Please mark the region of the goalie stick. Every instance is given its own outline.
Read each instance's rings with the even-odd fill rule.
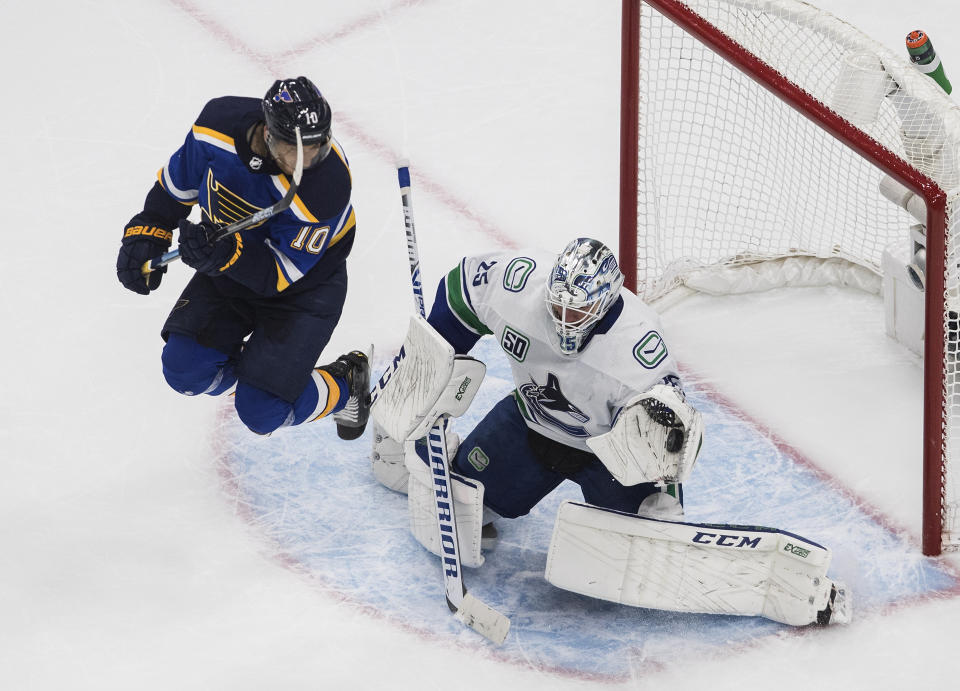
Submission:
[[[231,224],[220,229],[214,237],[215,243],[231,235],[263,222],[287,209],[291,204],[301,182],[303,170],[303,148],[300,133],[300,128],[296,126],[297,157],[295,167],[289,187],[283,197],[273,204]],[[145,276],[153,271],[173,262],[180,258],[179,247],[160,256],[147,261],[141,266],[141,274]]]
[[[446,448],[445,421],[442,416],[430,429],[427,443],[431,472],[433,477],[435,507],[438,520],[440,543],[443,552],[442,563],[445,593],[448,607],[457,619],[496,644],[502,644],[509,630],[510,620],[468,592],[463,582],[449,461]],[[397,163],[398,178],[404,213],[404,220],[415,308],[421,317],[425,317],[418,250],[413,219],[409,167],[405,160]],[[381,379],[374,391],[372,397],[381,389],[396,365],[396,360],[391,368]]]

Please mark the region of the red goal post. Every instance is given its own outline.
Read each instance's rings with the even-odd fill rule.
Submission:
[[[883,249],[908,238],[911,224],[923,223],[926,242],[923,441],[923,553],[931,555],[960,546],[960,368],[956,354],[960,289],[960,113],[936,83],[911,65],[904,55],[893,53],[827,12],[794,0],[622,0],[620,215],[620,260],[629,287],[646,299],[653,300],[708,269],[729,269],[795,258],[848,263],[880,277]],[[879,191],[882,179],[895,181],[924,201],[926,211],[920,220]]]

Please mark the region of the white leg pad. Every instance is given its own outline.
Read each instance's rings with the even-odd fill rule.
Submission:
[[[372,393],[371,416],[394,440],[416,439],[425,436],[436,420],[443,415],[458,417],[464,414],[478,390],[487,369],[483,363],[468,356],[455,354],[453,347],[422,317],[413,315],[402,350],[394,368],[383,375]]]
[[[373,447],[371,455],[371,463],[374,476],[379,482],[389,489],[403,493],[407,492],[409,472],[406,468],[404,444],[389,437],[383,427],[374,421],[373,426]]]
[[[407,490],[411,532],[420,544],[437,556],[443,556],[440,549],[438,522],[434,494],[433,476],[429,468],[413,449],[413,442],[409,442],[406,465],[409,475]],[[459,543],[461,564],[468,567],[479,567],[484,561],[481,551],[481,534],[483,522],[483,483],[449,472],[453,490],[454,508]]]
[[[763,616],[789,625],[806,625],[816,621],[818,612],[827,606],[832,583],[825,575],[831,559],[830,550],[798,536],[768,528],[658,520],[565,501],[558,512],[547,560],[545,579],[558,587],[595,598],[640,607],[685,612]]]

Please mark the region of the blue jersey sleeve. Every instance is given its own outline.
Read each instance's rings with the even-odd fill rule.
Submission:
[[[178,202],[190,205],[197,204],[200,197],[200,191],[213,158],[207,150],[216,141],[223,147],[233,147],[233,140],[225,135],[195,123],[182,144],[158,173],[158,181],[165,191]],[[203,116],[202,112],[198,124]]]
[[[447,282],[451,280],[451,275],[456,274],[452,280],[459,280],[459,266],[442,279],[439,283],[433,305],[427,321],[439,333],[454,347],[456,353],[463,354],[468,353],[480,339],[482,334],[468,328],[464,324],[455,314],[448,298]]]

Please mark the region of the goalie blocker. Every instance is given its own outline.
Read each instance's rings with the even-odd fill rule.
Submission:
[[[791,626],[850,622],[850,599],[845,587],[826,578],[831,556],[830,550],[791,533],[765,527],[690,523],[652,519],[567,501],[558,512],[547,560],[545,579],[557,587],[595,598],[640,607],[681,612],[762,616]]]
[[[424,437],[437,419],[442,416],[459,417],[468,409],[484,377],[486,368],[483,362],[468,356],[456,355],[454,349],[422,316],[412,316],[404,344],[392,370],[383,375],[373,393],[372,418],[391,440],[414,440]]]

